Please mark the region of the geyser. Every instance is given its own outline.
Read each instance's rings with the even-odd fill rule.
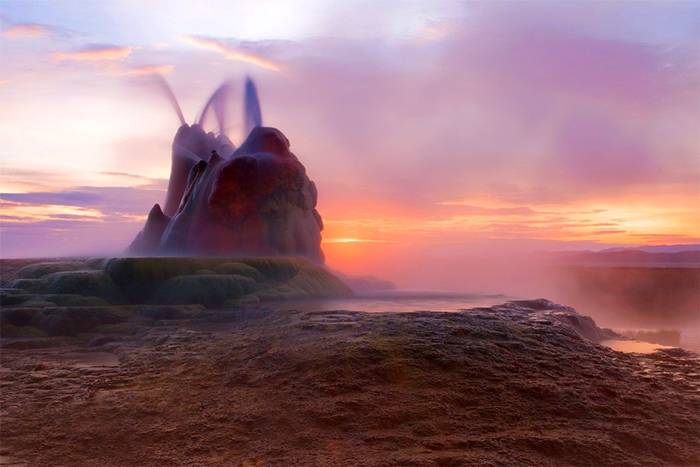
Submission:
[[[176,98],[162,77],[159,82],[168,96],[182,123],[173,140],[171,171],[164,209],[157,204],[151,209],[144,227],[129,246],[128,253],[138,255],[191,254],[204,255],[235,254],[276,255],[299,255],[323,264],[321,241],[322,220],[317,210],[317,191],[315,185],[307,176],[304,166],[290,150],[289,140],[278,129],[262,126],[262,115],[255,85],[250,78],[246,79],[244,101],[244,127],[249,134],[237,150],[226,134],[227,98],[231,85],[225,81],[207,101],[198,120],[191,125],[186,124]],[[203,125],[209,109],[213,109],[219,133],[205,132]]]
[[[245,131],[249,133],[256,126],[262,126],[262,115],[256,87],[253,81],[248,77],[245,84],[244,105],[244,117]]]

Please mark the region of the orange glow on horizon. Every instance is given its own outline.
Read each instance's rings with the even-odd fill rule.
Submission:
[[[322,241],[325,243],[389,243],[388,241],[379,239],[360,238],[350,237],[330,237],[332,238],[327,238]]]
[[[590,200],[568,203],[535,205],[531,207],[501,202],[488,197],[481,197],[455,202],[438,202],[431,208],[411,213],[373,210],[365,216],[349,217],[332,215],[343,211],[328,207],[325,211],[324,249],[330,265],[357,270],[360,264],[381,256],[387,247],[397,250],[419,245],[446,245],[471,240],[539,240],[555,242],[585,242],[606,245],[655,245],[679,243],[694,243],[700,241],[700,217],[694,207],[692,197],[676,195],[647,198],[626,196],[622,199]]]
[[[26,204],[0,200],[0,209],[3,215],[2,224],[29,223],[68,217],[75,219],[77,218],[90,221],[100,221],[105,216],[97,209],[73,206],[40,204],[36,204],[30,205]]]

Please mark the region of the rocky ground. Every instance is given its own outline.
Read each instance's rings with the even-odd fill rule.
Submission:
[[[0,304],[5,306],[38,309],[53,307],[126,305],[131,304],[170,305],[197,304],[210,307],[219,306],[235,307],[243,302],[252,303],[264,300],[346,295],[352,293],[345,284],[324,267],[298,257],[114,257],[110,258],[81,258],[57,260],[0,260]]]
[[[4,338],[2,344],[0,401],[2,409],[2,463],[21,465],[283,465],[700,465],[700,363],[698,356],[676,348],[643,355],[618,353],[595,343],[611,334],[570,309],[544,301],[528,301],[456,313],[371,314],[355,312],[287,312],[252,309],[208,314],[205,319],[156,320],[125,332],[80,333],[74,336]]]

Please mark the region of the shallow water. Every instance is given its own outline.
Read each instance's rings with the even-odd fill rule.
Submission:
[[[692,322],[682,326],[673,326],[658,328],[650,328],[646,327],[642,328],[627,328],[611,327],[614,331],[635,341],[651,342],[669,347],[680,347],[695,352],[700,352],[700,322]]]
[[[277,302],[266,304],[266,308],[281,310],[325,311],[336,310],[361,311],[373,313],[430,311],[453,312],[476,307],[487,307],[504,303],[514,298],[499,294],[488,295],[484,294],[465,294],[443,293],[412,291],[390,291],[392,292],[360,295],[345,298],[327,299],[293,300]]]
[[[397,313],[423,311],[454,312],[477,307],[489,307],[521,298],[498,294],[456,293],[443,293],[428,291],[395,291],[391,291],[356,295],[352,297],[332,299],[315,299],[293,300],[266,303],[265,308],[277,310],[330,311],[336,310],[359,311],[374,313],[393,312]],[[603,344],[616,350],[624,352],[651,353],[660,348],[668,348],[670,346],[634,340],[610,340]],[[692,351],[700,351],[700,331],[696,329],[684,329],[678,329],[680,336],[679,346]],[[605,327],[606,323],[597,323],[600,327]],[[643,329],[647,331],[654,331],[654,329]],[[623,334],[623,330],[616,329]]]
[[[633,340],[604,340],[599,344],[620,352],[631,353],[650,354],[660,349],[671,348],[671,347],[654,343],[644,342]]]

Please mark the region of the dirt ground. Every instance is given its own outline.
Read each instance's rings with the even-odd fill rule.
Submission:
[[[700,361],[696,355],[675,348],[644,355],[617,353],[591,341],[591,334],[571,312],[549,304],[520,304],[456,313],[371,314],[355,312],[229,312],[219,321],[162,321],[133,333],[3,340],[0,373],[2,465],[64,465],[119,466],[194,465],[614,465],[619,466],[700,465]]]

